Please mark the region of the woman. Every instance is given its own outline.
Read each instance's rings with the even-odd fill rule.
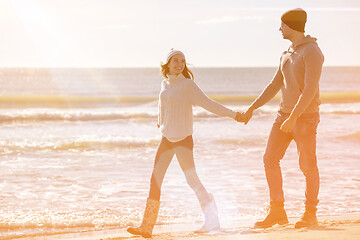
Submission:
[[[161,130],[163,136],[158,148],[151,180],[149,196],[147,200],[143,221],[140,227],[127,229],[131,234],[138,235],[145,237],[151,237],[153,228],[156,222],[160,204],[160,198],[161,186],[168,167],[175,153],[189,185],[194,191],[199,201],[205,216],[205,225],[197,232],[203,232],[216,231],[220,229],[217,208],[213,196],[206,191],[197,174],[195,167],[193,156],[193,114],[192,109],[193,105],[198,105],[211,112],[220,116],[227,116],[236,119],[237,113],[210,99],[203,93],[193,80],[193,74],[187,67],[184,53],[178,50],[171,49],[167,56],[165,62],[161,64],[161,72],[164,78],[159,97],[159,111],[158,126]]]

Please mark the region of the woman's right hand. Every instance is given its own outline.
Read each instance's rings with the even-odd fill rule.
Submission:
[[[249,122],[253,115],[254,108],[250,106],[247,110],[243,115],[243,120],[245,121],[243,121],[245,125]]]
[[[244,122],[244,113],[240,112],[237,112],[235,118],[236,121],[239,122]]]

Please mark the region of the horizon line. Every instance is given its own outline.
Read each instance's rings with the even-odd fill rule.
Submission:
[[[117,69],[124,68],[122,69],[129,68],[139,69],[142,68],[160,68],[160,66],[0,66],[0,69],[92,69]],[[279,66],[277,65],[253,66],[196,66],[189,64],[188,64],[190,68],[275,68]],[[360,65],[323,65],[323,67],[360,67]]]

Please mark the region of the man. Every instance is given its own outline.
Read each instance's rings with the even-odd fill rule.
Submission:
[[[288,50],[283,53],[280,60],[280,64],[275,75],[270,83],[241,117],[239,116],[237,120],[247,123],[253,115],[253,111],[270,101],[281,89],[282,97],[279,112],[271,130],[263,159],[270,195],[270,210],[265,220],[255,223],[255,227],[265,228],[273,226],[275,224],[284,224],[288,223],[287,215],[284,209],[284,196],[282,186],[282,176],[279,164],[292,140],[296,142],[299,158],[300,168],[304,175],[306,180],[306,191],[305,212],[300,221],[296,222],[295,228],[317,225],[316,209],[317,210],[319,186],[319,174],[317,166],[316,151],[316,131],[319,121],[319,81],[321,74],[324,57],[316,42],[316,39],[304,34],[305,24],[307,19],[307,15],[305,11],[299,8],[285,12],[281,18],[281,25],[280,30],[284,39],[290,40],[292,44]]]

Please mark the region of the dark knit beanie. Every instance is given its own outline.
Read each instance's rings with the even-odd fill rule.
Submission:
[[[305,32],[305,24],[307,20],[307,14],[304,10],[300,8],[295,8],[297,9],[293,9],[286,12],[281,16],[281,21],[283,22],[292,29],[301,32]]]

